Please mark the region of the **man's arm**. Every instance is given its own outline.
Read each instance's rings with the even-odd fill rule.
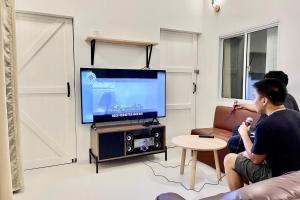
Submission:
[[[263,155],[261,155],[253,154],[252,151],[253,144],[248,134],[248,128],[245,124],[244,121],[241,126],[239,128],[239,132],[243,141],[245,147],[246,153],[244,153],[244,157],[245,156],[251,160],[254,164],[260,164],[265,160],[266,156],[265,154]]]
[[[294,110],[295,110],[299,112],[299,108],[297,102],[293,96],[291,97],[293,98]]]
[[[254,104],[249,103],[245,103],[237,102],[236,105],[236,109],[245,109],[253,112],[257,112]]]
[[[295,99],[291,94],[287,94],[284,104],[286,108],[295,110],[299,112],[299,108],[297,103]]]

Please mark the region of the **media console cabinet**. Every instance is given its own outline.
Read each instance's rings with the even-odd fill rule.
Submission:
[[[146,155],[160,153],[165,153],[165,160],[167,160],[166,134],[166,130],[165,126],[160,124],[158,125],[144,126],[140,124],[134,124],[130,125],[104,126],[96,126],[91,128],[90,138],[91,146],[89,150],[89,159],[90,165],[92,162],[92,157],[96,164],[96,174],[98,171],[99,163],[111,160],[126,158],[130,157]]]

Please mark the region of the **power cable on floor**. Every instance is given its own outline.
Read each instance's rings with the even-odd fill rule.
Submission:
[[[153,162],[152,163],[158,164],[164,168],[176,168],[180,166],[181,165],[169,166],[164,165],[159,162],[150,160],[146,160],[149,162]],[[191,163],[192,159],[190,159],[188,163],[189,164],[185,164],[185,167],[189,165]]]
[[[181,185],[185,190],[190,191],[201,192],[206,185],[216,186],[219,185],[222,180],[225,176],[225,174],[219,179],[218,179],[217,183],[211,183],[207,182],[202,185],[198,190],[194,189],[188,188],[181,182],[175,181],[169,179],[165,176],[160,174],[158,174],[154,171],[153,167],[148,164],[145,162],[143,162],[144,164],[150,168],[154,176],[163,178],[164,179],[168,182],[171,183],[173,183]],[[165,168],[175,168],[180,166],[181,165],[175,166],[165,166],[158,162],[147,160],[150,162],[156,163],[160,165]],[[191,159],[187,165],[184,166],[189,166]]]

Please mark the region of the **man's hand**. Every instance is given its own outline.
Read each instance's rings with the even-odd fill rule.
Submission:
[[[256,112],[256,109],[254,104],[248,103],[245,102],[245,103],[238,101],[234,101],[234,102],[233,106],[235,110],[240,109],[244,109],[254,112]]]
[[[242,103],[236,100],[235,99],[233,106],[234,110],[241,109],[245,108],[244,107]]]
[[[240,134],[242,138],[247,137],[245,136],[249,137],[248,132],[250,128],[250,125],[248,128],[245,123],[246,122],[243,122],[238,129],[238,131]]]
[[[246,152],[242,154],[244,155],[244,156],[250,159],[252,152],[251,153],[252,145],[253,145],[248,134],[248,132],[250,128],[250,127],[246,126],[245,122],[243,122],[240,126],[238,130],[238,131],[240,134],[244,144]]]
[[[237,155],[241,155],[249,159],[250,159],[247,152],[245,151],[241,152]]]
[[[243,156],[248,158],[249,160],[250,158],[247,152],[245,151],[243,152],[242,153]]]
[[[245,148],[246,151],[242,152],[241,154],[246,157],[250,159],[254,164],[260,164],[265,160],[266,156],[267,155],[257,155],[252,153],[252,150],[253,144],[248,134],[249,128],[251,127],[247,127],[244,122],[240,126],[238,130],[240,134],[244,144]]]

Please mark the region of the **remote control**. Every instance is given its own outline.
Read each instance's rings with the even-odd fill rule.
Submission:
[[[197,137],[202,138],[214,138],[214,136],[212,135],[200,135]]]

